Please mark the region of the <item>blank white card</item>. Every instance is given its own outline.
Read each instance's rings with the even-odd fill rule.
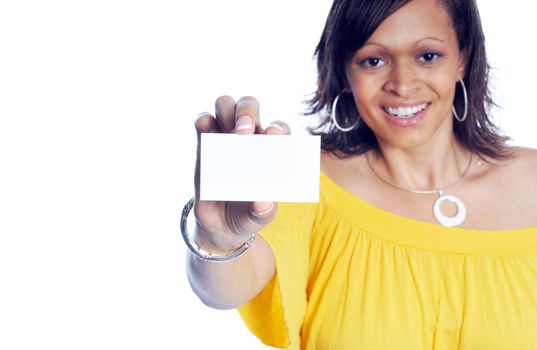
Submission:
[[[299,202],[319,202],[320,151],[320,137],[308,135],[243,135],[207,133],[201,135],[200,188],[200,200]]]

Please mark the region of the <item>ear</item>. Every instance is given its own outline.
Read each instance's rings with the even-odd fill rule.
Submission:
[[[464,77],[466,72],[467,58],[467,50],[464,50],[460,52],[459,57],[459,63],[457,71],[457,76],[461,78],[462,80]]]

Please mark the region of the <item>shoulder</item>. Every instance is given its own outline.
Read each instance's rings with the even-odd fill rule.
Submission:
[[[536,171],[537,169],[537,149],[527,148],[518,148],[517,150],[518,158],[517,156],[519,163],[520,161],[520,166],[521,166],[526,169],[532,171],[531,175],[535,175],[534,171]]]
[[[482,175],[513,174],[516,174],[520,176],[526,176],[535,175],[531,173],[537,170],[537,151],[536,149],[520,147],[510,147],[508,151],[509,156],[504,159],[494,159],[483,155],[478,163],[479,164],[487,163],[487,166],[483,167],[483,171]]]
[[[513,159],[510,164],[509,174],[511,175],[511,182],[513,186],[517,186],[521,192],[526,193],[525,200],[527,201],[531,200],[535,204],[537,204],[537,159],[537,150],[529,148],[517,148],[514,155]]]
[[[518,181],[522,180],[534,182],[537,178],[535,175],[537,171],[537,149],[518,147],[516,148],[512,148],[512,156],[510,159],[499,162],[500,168],[505,168],[506,172],[511,176],[514,176],[513,181]]]
[[[321,171],[336,183],[342,187],[347,188],[355,186],[355,180],[363,178],[367,173],[363,170],[367,168],[367,163],[364,155],[352,156],[344,156],[329,152],[323,151],[321,154]]]
[[[360,169],[366,164],[366,159],[364,154],[360,155],[351,155],[353,156],[338,154],[333,152],[323,151],[321,153],[321,170],[328,175],[332,175],[336,176],[338,174],[344,173],[348,171]]]
[[[511,157],[504,160],[489,160],[489,165],[485,167],[488,181],[496,191],[501,191],[505,193],[509,193],[511,197],[525,203],[533,203],[537,206],[537,149],[517,147],[511,149]]]

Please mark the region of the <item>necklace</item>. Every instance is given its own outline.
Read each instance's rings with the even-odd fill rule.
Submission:
[[[365,158],[370,169],[377,178],[388,185],[399,190],[417,194],[436,194],[439,196],[433,206],[433,214],[436,220],[442,225],[448,227],[453,227],[462,224],[466,218],[467,211],[465,206],[461,199],[455,196],[444,194],[444,190],[454,186],[462,181],[467,174],[471,166],[473,157],[471,155],[468,165],[460,178],[456,181],[442,188],[430,190],[417,190],[409,189],[397,186],[387,181],[378,174],[370,162],[369,158],[366,154]],[[456,206],[457,212],[455,216],[446,216],[441,211],[441,204],[446,201],[450,201]]]

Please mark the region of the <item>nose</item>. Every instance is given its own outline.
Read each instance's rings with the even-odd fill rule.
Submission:
[[[419,85],[419,78],[417,73],[412,65],[404,62],[399,62],[394,64],[387,77],[386,81],[384,85],[384,90],[388,92],[393,93],[400,97],[409,97],[418,89]]]

